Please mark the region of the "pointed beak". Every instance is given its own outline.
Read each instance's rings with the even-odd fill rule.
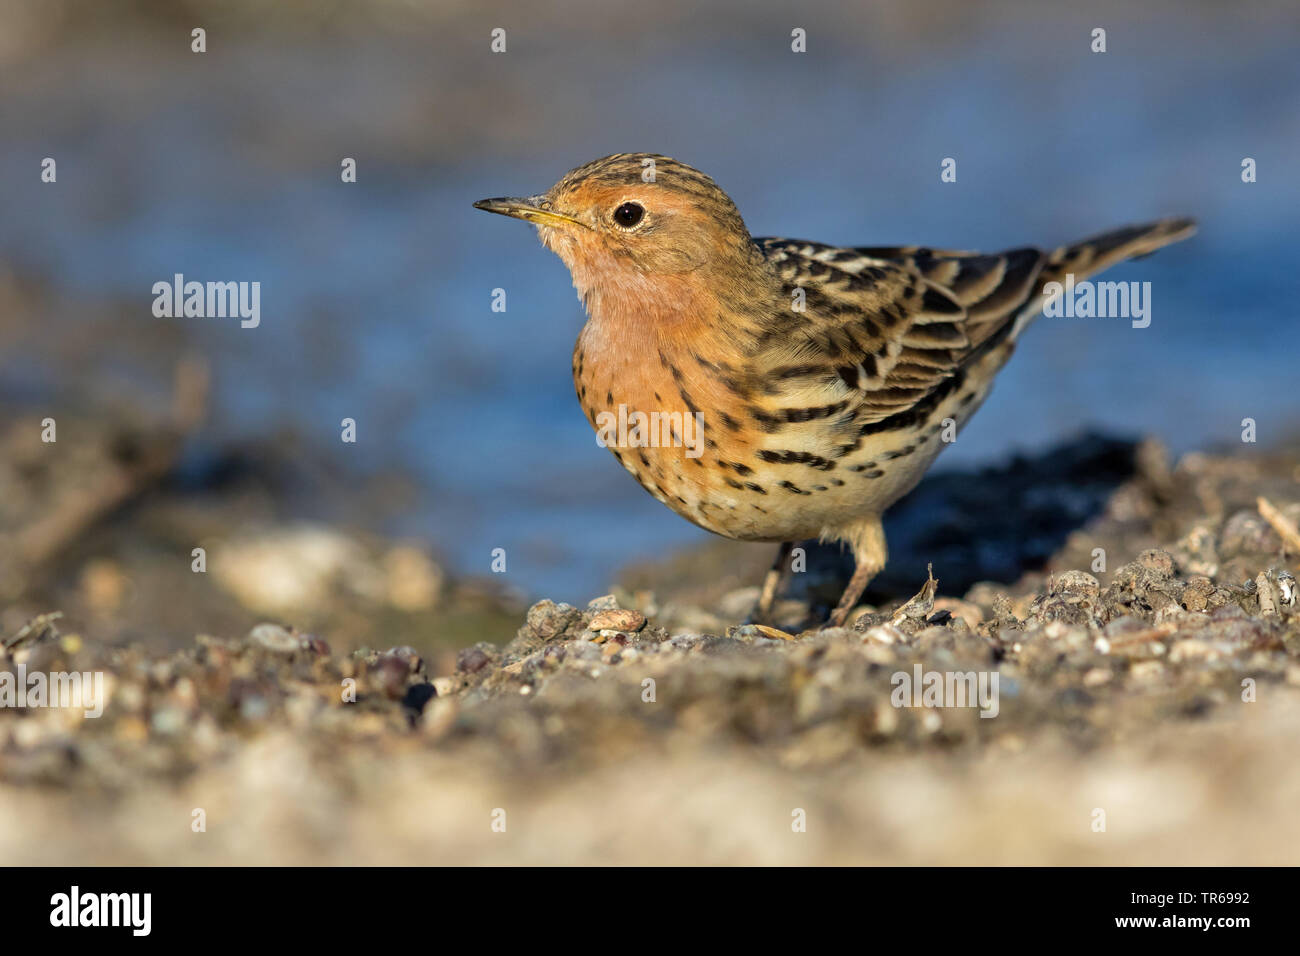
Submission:
[[[588,228],[579,220],[544,207],[550,203],[544,195],[524,198],[495,198],[481,200],[473,204],[475,208],[494,213],[521,219],[539,225],[552,226],[572,224]]]

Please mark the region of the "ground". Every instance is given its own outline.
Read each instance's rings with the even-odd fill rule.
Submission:
[[[944,584],[971,576],[943,547],[931,554],[934,579],[913,564],[910,594],[863,608],[847,629],[803,629],[833,591],[834,562],[816,552],[779,609],[777,629],[742,625],[753,587],[709,595],[708,550],[628,573],[633,585],[579,608],[543,600],[526,609],[513,639],[446,650],[332,648],[328,619],[309,634],[288,621],[195,640],[177,651],[144,641],[104,642],[55,616],[38,617],[6,636],[0,670],[105,672],[108,704],[98,720],[61,708],[0,709],[0,858],[7,863],[706,863],[1295,864],[1300,774],[1292,758],[1300,716],[1300,614],[1295,589],[1300,470],[1295,449],[1187,455],[1172,467],[1157,444],[1130,446],[1128,478],[1118,465],[1095,509],[1098,446],[1120,462],[1124,445],[1091,440],[963,480],[967,495],[1007,485],[1009,469],[1020,473],[1023,497],[1037,472],[1058,499],[1070,485],[1068,460],[1083,468],[1066,512],[1084,515],[1043,563],[1006,586],[981,580],[955,593]],[[997,679],[997,696],[978,706],[927,706],[900,691],[901,681],[934,672]],[[945,486],[942,478],[918,494],[923,505]]]

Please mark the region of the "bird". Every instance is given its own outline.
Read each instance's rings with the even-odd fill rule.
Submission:
[[[542,243],[566,265],[587,317],[574,347],[572,369],[579,404],[604,445],[651,495],[693,524],[731,539],[778,543],[777,556],[761,587],[751,620],[766,621],[788,573],[792,546],[813,539],[849,546],[856,568],[825,626],[844,626],[888,556],[881,515],[912,488],[985,398],[1025,327],[1072,275],[1074,282],[1193,234],[1195,222],[1180,217],[1120,228],[1046,252],[1029,246],[990,254],[913,245],[847,247],[795,239],[751,236],[735,203],[707,174],[660,153],[618,153],[578,166],[538,196],[482,199],[475,208],[532,223]]]

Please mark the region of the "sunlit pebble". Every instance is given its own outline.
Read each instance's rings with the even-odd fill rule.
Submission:
[[[906,638],[902,631],[891,624],[887,624],[874,627],[865,632],[862,637],[863,642],[873,641],[888,645],[905,642]]]
[[[531,693],[532,689],[529,685],[525,685],[520,687],[519,692],[521,696],[527,696]]]
[[[1104,637],[1098,637],[1094,644],[1094,648],[1098,653],[1105,654],[1109,654],[1111,649],[1111,645],[1108,639]],[[1019,651],[1019,645],[1016,645],[1016,650]]]
[[[640,631],[646,625],[646,617],[635,610],[619,610],[604,610],[595,614],[588,625],[588,630],[601,632],[607,636],[611,633]]]
[[[924,730],[928,733],[934,733],[941,729],[942,725],[942,720],[939,714],[933,711],[928,711],[924,714],[922,722]]]
[[[278,653],[291,653],[300,649],[299,640],[283,627],[272,623],[261,623],[251,629],[248,636],[250,640],[267,650]]]

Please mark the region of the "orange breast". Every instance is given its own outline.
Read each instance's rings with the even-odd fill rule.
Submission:
[[[754,445],[745,408],[746,390],[743,378],[715,349],[702,354],[705,340],[700,336],[666,336],[650,323],[621,323],[620,334],[611,335],[611,324],[597,321],[586,324],[574,350],[573,371],[578,398],[599,440],[652,495],[685,518],[709,530],[732,537],[766,537],[760,522],[764,512],[762,489],[749,479]]]

